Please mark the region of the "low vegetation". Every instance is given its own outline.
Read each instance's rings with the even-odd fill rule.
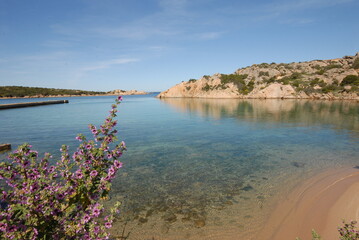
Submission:
[[[22,97],[29,96],[29,97],[41,95],[43,96],[60,95],[91,95],[102,94],[106,94],[106,92],[88,91],[79,90],[63,89],[48,88],[34,87],[11,86],[0,86],[0,97]]]
[[[352,68],[357,69],[359,69],[359,57],[357,57],[354,61],[352,65]]]
[[[339,236],[340,234],[339,240],[358,240],[359,238],[359,231],[356,225],[357,223],[358,222],[353,220],[348,223],[344,221],[342,226],[338,228]],[[325,240],[314,230],[312,230],[312,240]],[[301,240],[300,238],[296,238],[296,240]]]
[[[352,85],[359,86],[359,76],[353,75],[350,75],[346,76],[343,80],[340,85],[342,86],[347,85]]]
[[[105,211],[103,204],[103,199],[108,199],[111,188],[111,183],[119,169],[123,166],[119,159],[126,148],[124,141],[116,145],[117,140],[115,127],[117,123],[115,119],[118,105],[123,98],[118,97],[104,123],[98,128],[92,125],[88,125],[93,135],[93,140],[89,140],[80,133],[76,138],[80,143],[76,151],[70,155],[67,145],[63,145],[60,150],[62,153],[61,158],[54,163],[49,152],[42,158],[32,148],[29,144],[23,144],[8,157],[9,161],[0,162],[0,239],[71,239],[75,240],[86,239],[106,240],[110,237],[109,230],[119,209],[119,203],[115,203],[111,212]]]

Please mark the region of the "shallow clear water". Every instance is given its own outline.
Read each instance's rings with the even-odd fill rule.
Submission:
[[[229,236],[243,236],[235,239],[251,239],[255,231],[259,230],[262,221],[270,211],[273,200],[280,191],[288,191],[303,179],[323,169],[345,166],[353,167],[359,164],[359,103],[346,101],[270,100],[198,99],[156,99],[153,94],[143,96],[125,96],[123,102],[119,108],[119,138],[126,141],[129,150],[123,156],[124,168],[114,183],[112,196],[108,206],[115,200],[119,200],[123,203],[122,214],[114,230],[115,235],[121,235],[124,223],[128,222],[127,229],[131,234],[129,239],[209,239],[220,239],[224,237],[222,230]],[[55,157],[60,155],[58,150],[64,142],[74,149],[77,142],[74,138],[77,133],[88,133],[87,124],[92,123],[99,126],[106,115],[115,97],[72,97],[69,104],[63,104],[4,110],[0,110],[0,143],[12,143],[13,148],[24,142],[28,142],[41,152],[51,152]],[[30,100],[12,99],[0,100],[0,104]],[[30,99],[35,101],[44,99]]]

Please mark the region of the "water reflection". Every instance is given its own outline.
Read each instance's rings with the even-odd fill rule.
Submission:
[[[138,142],[125,154],[123,174],[115,181],[112,198],[124,203],[120,222],[129,221],[135,225],[140,224],[142,233],[149,237],[153,226],[160,226],[164,233],[177,231],[188,232],[201,228],[208,232],[210,227],[229,226],[238,229],[239,225],[252,229],[259,228],[263,213],[270,211],[269,201],[282,189],[289,188],[319,169],[328,168],[342,164],[351,164],[359,158],[357,150],[359,122],[358,102],[340,102],[281,100],[197,99],[161,99],[162,105],[172,107],[182,114],[173,114],[173,111],[167,111],[162,120],[163,127],[141,129],[146,142]],[[167,235],[165,239],[178,239]],[[171,116],[171,124],[165,121]],[[354,137],[348,138],[348,132]]]
[[[327,124],[339,129],[354,130],[359,131],[359,103],[356,101],[329,101],[295,100],[265,99],[267,100],[251,99],[246,100],[238,99],[203,99],[181,98],[162,98],[161,101],[182,112],[197,114],[203,117],[210,117],[216,119],[228,118],[229,117],[239,119],[237,120],[272,122],[281,124],[286,123],[290,123],[303,126],[320,125]]]

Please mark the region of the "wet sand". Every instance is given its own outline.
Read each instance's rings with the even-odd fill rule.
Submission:
[[[256,239],[270,240],[294,239],[299,236],[302,240],[311,239],[311,230],[314,229],[326,240],[338,239],[339,235],[337,231],[337,227],[342,225],[342,220],[359,220],[359,170],[354,168],[349,169],[332,170],[321,173],[312,178],[307,180],[287,196],[282,196],[273,212],[262,230],[259,234]]]

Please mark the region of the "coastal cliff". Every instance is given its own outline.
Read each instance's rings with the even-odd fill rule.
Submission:
[[[182,97],[199,98],[255,98],[268,99],[273,98],[292,99],[296,98],[303,99],[346,99],[359,100],[359,52],[354,56],[346,56],[342,58],[327,60],[316,60],[305,62],[275,64],[277,63],[270,63],[255,64],[251,66],[239,69],[232,74],[215,74],[211,76],[206,75],[199,79],[192,79],[186,82],[183,82],[161,93],[156,97],[163,98],[169,97],[176,98]]]

